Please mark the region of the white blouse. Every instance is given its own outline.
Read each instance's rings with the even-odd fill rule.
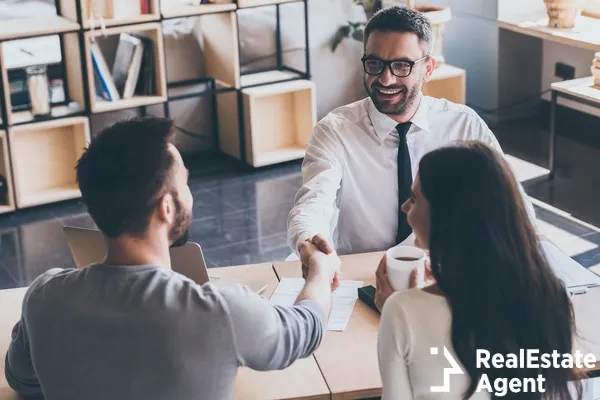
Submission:
[[[454,351],[451,339],[451,312],[445,297],[416,289],[396,292],[388,298],[383,308],[379,328],[378,349],[379,365],[383,386],[383,399],[421,400],[438,399],[461,399],[464,392],[469,386],[470,380]],[[445,372],[449,377],[449,392],[432,392],[432,387],[444,387]],[[452,364],[444,355],[444,345],[456,362],[460,370],[452,369]],[[475,393],[470,399],[477,400],[490,399],[490,393]],[[437,348],[437,354],[432,354],[432,348]]]

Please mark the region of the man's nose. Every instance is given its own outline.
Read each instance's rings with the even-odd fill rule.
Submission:
[[[396,82],[396,77],[391,73],[390,69],[387,65],[379,76],[378,81],[379,83],[384,86],[391,86],[395,84]]]

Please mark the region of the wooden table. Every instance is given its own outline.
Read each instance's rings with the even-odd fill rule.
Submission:
[[[556,110],[559,97],[567,99],[596,108],[600,108],[600,87],[594,85],[593,76],[558,82],[551,84],[551,92],[550,129],[549,166],[551,179],[554,175],[555,167],[556,143]],[[600,34],[598,34],[598,39],[600,44]],[[598,27],[600,30],[600,19]]]
[[[289,399],[313,399],[318,400],[330,398],[330,392],[316,362],[313,356],[297,361],[285,370],[264,372],[243,368],[239,369],[235,390],[235,398],[242,400]],[[9,345],[12,328],[21,316],[21,303],[27,288],[0,290],[0,344],[0,400],[15,400],[19,398],[6,382],[4,374],[5,355]],[[278,281],[271,264],[267,263],[237,267],[215,268],[210,270],[211,275],[222,277],[230,277],[242,282],[246,280],[262,280],[269,286],[260,294],[269,299],[277,285]]]
[[[576,47],[593,51],[600,51],[600,36],[598,32],[600,28],[600,19],[584,15],[578,18],[574,29],[556,29],[548,27],[548,15],[538,14],[536,15],[525,15],[499,19],[496,24],[501,28],[541,39]]]
[[[315,353],[315,358],[332,393],[332,399],[355,399],[381,396],[382,386],[378,365],[377,350],[377,343],[379,315],[359,300],[355,304],[354,311],[344,332],[327,331],[321,345]],[[375,271],[383,253],[364,254],[347,256],[341,256],[342,262],[343,279],[364,281],[364,285],[375,285]],[[299,262],[274,263],[275,270],[279,278],[294,278],[301,277],[301,268]]]
[[[381,395],[382,385],[379,374],[377,354],[377,338],[379,315],[365,305],[362,301],[358,300],[345,332],[327,332],[321,346],[315,353],[315,357],[332,393],[332,399],[357,399]],[[578,333],[580,337],[579,347],[584,353],[591,352],[600,360],[600,287],[589,289],[587,294],[575,296],[573,300]],[[342,265],[343,279],[364,281],[364,285],[375,285],[375,271],[384,253],[371,253],[358,255],[342,256]],[[299,262],[274,263],[275,271],[280,279],[284,277],[301,277],[301,268]],[[600,371],[600,362],[597,362],[594,371]]]
[[[382,384],[378,368],[377,345],[379,315],[358,299],[350,320],[344,332],[327,331],[321,345],[312,357],[298,361],[283,371],[260,372],[244,368],[239,369],[235,390],[235,398],[244,400],[283,399],[357,399],[380,396],[382,391]],[[591,352],[600,360],[600,287],[589,289],[587,294],[574,296],[573,301],[579,339],[579,348],[584,352]],[[262,295],[269,299],[276,287],[278,278],[301,276],[300,262],[274,263],[211,269],[209,274],[221,277],[232,277],[242,282],[246,280],[263,280],[269,285]],[[0,360],[0,400],[16,400],[17,396],[7,385],[4,376],[4,358],[10,339],[10,333],[15,322],[20,318],[21,302],[26,289],[0,290]],[[375,271],[383,252],[342,256],[343,279],[360,280],[366,285],[375,285]],[[600,361],[594,370],[600,371]]]
[[[247,400],[282,399],[330,399],[330,392],[313,356],[304,359],[298,360],[292,365],[284,370],[267,372],[257,371],[244,367],[239,370],[235,390],[235,398]],[[268,300],[277,287],[278,280],[271,264],[263,264],[218,268],[213,268],[209,270],[210,275],[233,278],[239,281],[250,280],[258,280],[263,281],[269,286],[260,294]]]

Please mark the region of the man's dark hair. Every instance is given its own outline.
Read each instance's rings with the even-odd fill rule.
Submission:
[[[138,236],[144,233],[148,226],[151,214],[157,205],[159,198],[173,189],[172,170],[174,159],[168,148],[174,132],[172,120],[155,117],[143,117],[118,122],[104,129],[94,137],[83,155],[79,160],[76,167],[78,184],[89,212],[99,229],[109,237],[116,237],[125,233]]]
[[[373,31],[389,32],[412,33],[416,34],[426,54],[430,54],[433,37],[432,27],[430,21],[420,12],[404,6],[393,6],[379,11],[369,20],[364,30],[364,46],[366,47],[367,42],[370,35]]]

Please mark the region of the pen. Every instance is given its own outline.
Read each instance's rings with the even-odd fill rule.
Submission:
[[[570,290],[571,296],[570,294],[570,298],[573,298],[574,295],[584,294],[587,293],[587,287],[583,287],[581,288],[575,288]]]

